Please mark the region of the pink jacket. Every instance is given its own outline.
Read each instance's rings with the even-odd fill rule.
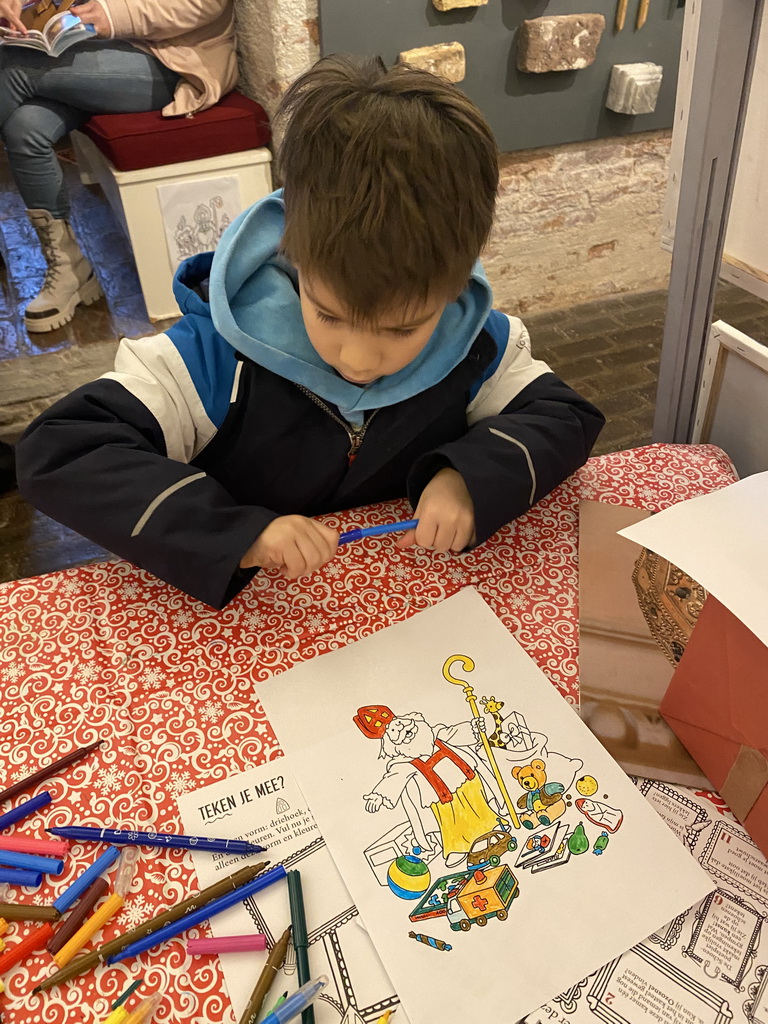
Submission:
[[[127,38],[140,49],[153,55],[165,65],[182,76],[172,103],[163,110],[165,117],[190,114],[214,105],[221,96],[234,88],[237,82],[238,73],[235,49],[233,0],[99,0],[111,21],[113,38]]]

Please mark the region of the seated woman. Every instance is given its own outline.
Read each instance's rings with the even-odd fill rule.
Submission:
[[[74,45],[55,60],[38,51],[10,46],[0,47],[0,135],[17,185],[42,246],[48,269],[42,290],[25,311],[25,326],[32,332],[50,331],[70,321],[79,303],[90,304],[102,294],[90,263],[81,252],[69,222],[69,198],[53,145],[71,130],[80,127],[92,114],[162,110],[165,116],[189,116],[212,105],[237,84],[233,0],[90,0],[73,8],[84,23],[93,25],[95,39]],[[0,17],[21,31],[25,31],[21,18],[22,0],[0,0]]]

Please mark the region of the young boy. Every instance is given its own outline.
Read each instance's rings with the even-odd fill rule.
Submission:
[[[498,181],[497,150],[490,130],[477,108],[450,83],[415,69],[329,56],[295,82],[282,103],[287,126],[280,156],[285,188],[247,210],[226,232],[216,253],[193,258],[180,267],[175,293],[185,316],[163,336],[121,343],[114,371],[60,401],[31,425],[17,450],[21,494],[49,515],[214,607],[222,607],[249,581],[257,567],[278,567],[290,578],[311,573],[334,557],[339,534],[309,517],[408,494],[420,523],[396,543],[457,552],[488,539],[499,527],[520,515],[584,463],[604,420],[600,413],[531,356],[523,323],[491,309],[491,290],[477,260],[491,228]]]

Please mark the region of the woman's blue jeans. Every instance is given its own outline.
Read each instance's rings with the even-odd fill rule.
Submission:
[[[77,44],[55,60],[40,52],[12,47],[0,47],[0,133],[16,184],[27,208],[46,210],[56,218],[68,218],[69,200],[61,169],[53,148],[55,143],[70,131],[81,126],[91,114],[149,111],[162,108],[172,100],[179,76],[151,55],[142,52],[125,42],[95,40]]]

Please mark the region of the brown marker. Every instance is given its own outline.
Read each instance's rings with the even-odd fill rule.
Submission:
[[[52,906],[41,906],[19,903],[0,903],[0,917],[6,921],[16,921],[21,920],[54,922],[59,920],[61,916],[58,910]]]
[[[89,886],[72,911],[68,915],[66,919],[55,932],[52,938],[47,945],[48,952],[52,955],[59,951],[79,929],[85,918],[89,916],[94,907],[110,888],[110,882],[101,875]]]
[[[166,911],[85,955],[74,959],[62,969],[43,981],[33,990],[34,994],[65,982],[85,971],[89,970],[134,942],[150,934],[169,922],[178,920],[189,911],[200,907],[251,881],[267,867],[269,862],[262,862],[241,869]]]
[[[45,780],[89,754],[105,742],[101,740],[86,747],[79,748],[35,773],[21,780],[0,793],[0,803],[1,803]]]
[[[238,1024],[254,1024],[261,1009],[264,1000],[277,974],[282,967],[286,957],[291,936],[291,927],[289,926],[271,950],[265,966],[252,993],[246,1008]]]

